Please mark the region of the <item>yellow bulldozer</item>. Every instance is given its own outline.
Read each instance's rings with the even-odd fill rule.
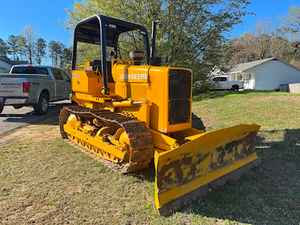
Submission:
[[[238,126],[210,132],[196,129],[192,127],[192,73],[190,69],[167,66],[161,66],[159,58],[155,56],[156,22],[153,23],[151,41],[145,26],[102,15],[96,15],[80,21],[75,28],[74,35],[72,70],[72,104],[63,108],[60,113],[60,129],[62,137],[75,143],[98,159],[124,173],[132,173],[149,168],[152,162],[155,169],[154,200],[155,208],[163,215],[169,214],[205,194],[209,188],[224,184],[227,180],[236,179],[246,170],[257,164],[257,156],[255,152],[255,141],[259,126],[254,124]]]

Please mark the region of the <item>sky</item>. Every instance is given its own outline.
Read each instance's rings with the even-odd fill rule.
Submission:
[[[281,24],[288,13],[290,7],[295,6],[300,7],[300,0],[250,0],[251,4],[249,5],[248,10],[250,13],[254,13],[254,15],[246,16],[241,24],[235,26],[233,30],[230,33],[230,37],[237,37],[245,33],[250,32],[255,32],[256,26],[260,23],[264,23],[268,25],[269,32],[273,30]]]
[[[66,11],[71,8],[75,1],[76,0],[49,0],[51,1],[43,0],[1,0],[0,27],[0,38],[5,39],[5,41],[10,34],[21,34],[26,26],[31,26],[36,36],[45,38],[47,40],[57,40],[62,42],[67,46],[71,46],[72,40],[72,32],[66,29],[65,24],[67,20],[67,15]],[[253,0],[248,9],[251,12],[256,14],[254,15],[245,17],[242,23],[234,27],[234,28],[229,34],[230,37],[236,37],[244,33],[255,31],[256,24],[265,21],[270,25],[271,29],[280,24],[283,17],[287,15],[289,7],[294,6],[300,6],[300,0]]]
[[[67,30],[65,25],[67,20],[67,10],[72,8],[72,6],[75,1],[71,0],[1,0],[0,25],[0,38],[4,39],[6,40],[9,35],[14,34],[21,34],[26,26],[31,26],[36,37],[42,37],[48,41],[52,40],[56,40],[60,41],[66,45],[70,46],[72,42],[72,33],[68,30]]]

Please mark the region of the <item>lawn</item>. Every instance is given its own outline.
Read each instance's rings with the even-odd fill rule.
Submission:
[[[201,118],[208,130],[216,129],[240,123],[257,123],[262,125],[262,130],[257,144],[257,148],[261,163],[259,167],[251,171],[236,184],[228,184],[219,190],[210,192],[207,197],[168,218],[158,216],[152,208],[152,179],[143,180],[138,176],[123,176],[112,171],[66,143],[59,138],[57,125],[55,121],[47,121],[41,125],[32,125],[0,138],[0,224],[110,224],[114,225],[157,224],[187,225],[192,224],[252,224],[259,225],[268,224],[273,225],[280,224],[293,225],[300,224],[300,96],[281,93],[240,93],[227,95],[215,94],[195,98],[193,109],[194,113]]]
[[[218,92],[207,95],[194,97],[193,112],[201,118],[208,129],[214,129],[226,127],[234,125],[238,123],[257,123],[261,125],[263,130],[273,130],[296,129],[300,127],[300,95],[296,94],[283,93],[279,92],[254,92],[228,93]]]

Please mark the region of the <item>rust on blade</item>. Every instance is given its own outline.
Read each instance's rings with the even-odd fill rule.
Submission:
[[[218,148],[214,151],[208,153],[204,153],[198,152],[195,154],[191,153],[183,155],[181,159],[176,160],[164,165],[158,169],[157,174],[158,180],[157,178],[158,191],[161,193],[173,188],[179,186],[186,184],[190,182],[196,178],[205,175],[210,172],[221,168],[234,162],[247,157],[255,152],[255,145],[256,133],[252,132],[241,140],[235,141]]]
[[[178,205],[184,205],[189,198],[183,196],[194,196],[203,195],[206,191],[207,187],[219,185],[224,181],[223,177],[227,176],[242,168],[247,167],[257,160],[257,156],[255,152],[257,133],[260,127],[254,124],[252,125],[241,125],[216,131],[208,132],[201,135],[182,145],[176,149],[165,152],[155,151],[155,168],[156,172],[155,189],[155,206],[160,212],[164,208],[174,202]]]
[[[207,195],[210,190],[211,189],[215,190],[219,187],[224,185],[225,183],[235,181],[239,179],[242,175],[247,173],[247,172],[255,167],[257,167],[259,163],[259,159],[243,167],[212,182],[210,184],[204,185],[193,191],[177,199],[166,204],[162,207],[158,209],[160,215],[165,216],[169,216],[173,214],[177,211],[181,209],[185,206],[189,206],[192,202],[195,202],[201,200],[201,198]]]

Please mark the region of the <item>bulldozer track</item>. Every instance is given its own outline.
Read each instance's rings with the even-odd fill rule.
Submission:
[[[67,106],[62,109],[60,115],[60,127],[61,135],[64,139],[68,139],[73,142],[80,145],[87,153],[92,154],[101,161],[105,161],[107,166],[115,170],[119,171],[123,173],[128,173],[133,172],[147,168],[152,160],[154,155],[153,150],[153,146],[152,135],[149,129],[145,125],[145,123],[137,120],[135,120],[131,117],[116,113],[106,110],[99,110],[84,108],[80,106],[74,105],[70,105],[72,106]],[[97,119],[106,124],[106,126],[123,128],[127,135],[129,139],[130,156],[128,162],[120,162],[116,163],[110,162],[106,159],[102,157],[99,157],[99,151],[105,152],[105,149],[97,149],[97,146],[91,146],[82,140],[78,140],[78,137],[74,137],[70,138],[68,134],[64,130],[64,126],[70,114],[73,114],[77,116],[82,119]]]
[[[78,144],[72,140],[68,139],[64,139],[65,143],[66,143],[79,150],[85,154],[99,162],[108,168],[115,172],[123,174],[122,173],[123,167],[116,164],[107,160],[101,158],[89,151],[84,147]]]

